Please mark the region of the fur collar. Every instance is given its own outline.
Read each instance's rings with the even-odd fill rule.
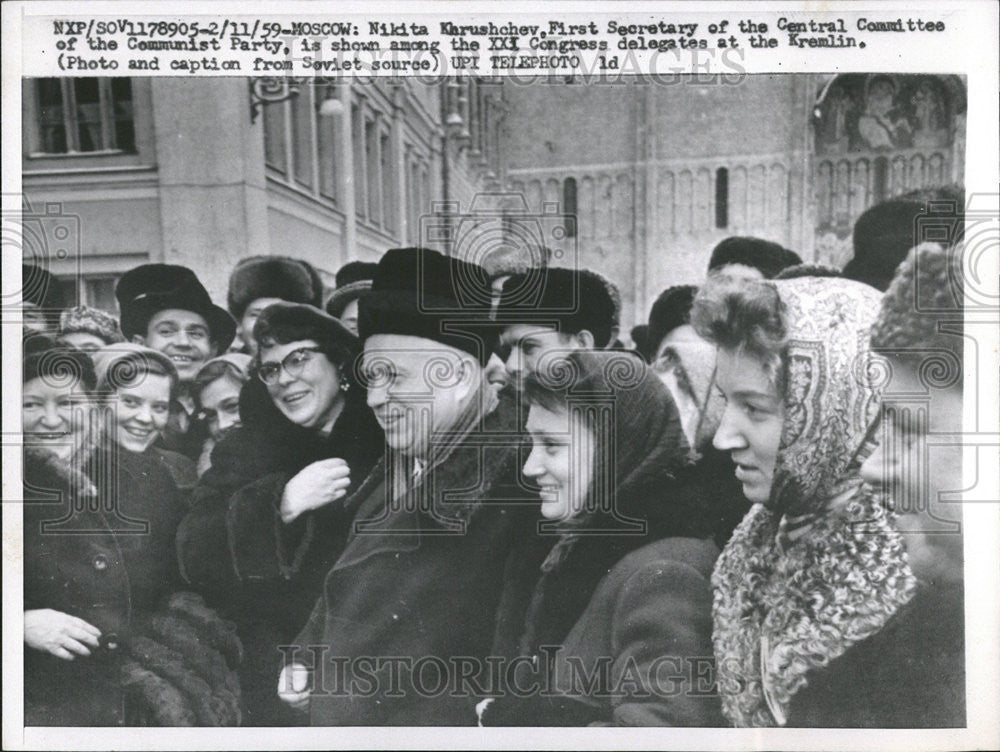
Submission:
[[[736,726],[784,726],[791,698],[808,682],[809,672],[828,664],[858,642],[881,630],[893,615],[914,595],[915,580],[907,565],[901,536],[893,529],[876,499],[860,491],[838,513],[824,516],[783,550],[777,536],[778,522],[773,513],[761,505],[754,506],[734,534],[718,562],[712,580],[714,592],[714,646],[718,667],[719,687],[726,716]]]

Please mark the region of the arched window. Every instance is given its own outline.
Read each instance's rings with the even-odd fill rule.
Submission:
[[[875,204],[882,202],[888,198],[889,163],[887,157],[881,156],[874,160],[874,170],[872,180],[872,203]]]
[[[716,172],[715,191],[715,227],[719,229],[725,229],[728,225],[728,202],[729,194],[728,169],[724,167],[719,167]]]
[[[566,233],[567,237],[575,237],[577,233],[577,184],[575,178],[569,177],[564,180],[563,187],[563,213],[568,217],[567,222]]]

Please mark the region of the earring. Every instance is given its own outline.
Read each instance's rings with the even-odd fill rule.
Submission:
[[[347,381],[342,381],[340,384],[340,390],[345,393],[350,389],[350,385]]]

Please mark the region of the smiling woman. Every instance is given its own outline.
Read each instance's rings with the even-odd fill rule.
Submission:
[[[282,659],[278,646],[289,643],[307,618],[326,574],[346,538],[350,516],[342,502],[351,490],[365,478],[383,450],[383,435],[365,401],[364,390],[353,382],[353,363],[358,351],[357,338],[336,320],[313,306],[281,302],[264,308],[253,327],[256,355],[251,368],[252,375],[239,394],[241,424],[224,434],[212,450],[211,463],[194,491],[193,508],[179,527],[178,548],[184,577],[213,600],[235,622],[248,650],[243,679],[246,725],[289,725],[298,719],[278,701],[273,685]]]
[[[691,483],[688,449],[675,405],[662,381],[636,357],[628,353],[578,352],[525,379],[532,447],[523,473],[540,487],[543,529],[510,556],[505,573],[505,587],[493,651],[525,671],[505,678],[518,688],[492,701],[481,714],[481,725],[651,725],[680,726],[719,725],[721,718],[715,693],[697,693],[686,678],[696,674],[694,661],[710,661],[710,574],[718,549],[710,538],[718,511]],[[581,670],[601,683],[581,698]],[[674,667],[672,676],[658,669],[666,663]],[[610,659],[609,672],[597,668]],[[561,648],[552,661],[551,646]]]
[[[107,411],[95,388],[99,380],[89,358],[83,352],[60,345],[38,334],[25,341],[22,415],[25,438],[24,479],[24,555],[25,722],[29,725],[96,726],[138,722],[122,711],[131,708],[119,675],[140,610],[149,609],[178,583],[173,540],[184,504],[168,469],[158,455],[145,451],[155,437],[155,407],[169,399],[171,378],[177,379],[169,361],[147,368],[135,364],[121,365],[123,358],[146,362],[144,348],[126,345],[103,358],[100,381],[106,394],[117,396],[116,420],[108,420],[105,434],[90,436],[85,429]]]

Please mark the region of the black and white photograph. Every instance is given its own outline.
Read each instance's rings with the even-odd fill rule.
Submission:
[[[873,5],[584,3],[261,4],[5,3],[3,250],[4,747],[26,749],[294,748],[989,749],[1000,743],[995,704],[1000,686],[1000,430],[997,7],[987,3]]]

